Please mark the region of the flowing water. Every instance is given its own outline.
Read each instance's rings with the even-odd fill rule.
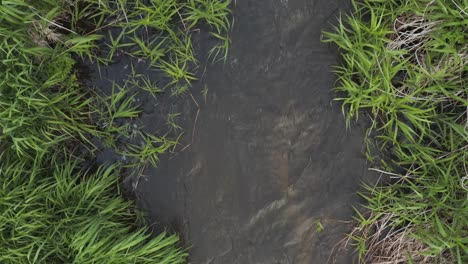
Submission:
[[[331,66],[337,63],[338,54],[336,48],[320,42],[321,32],[335,22],[339,11],[349,9],[350,1],[338,0],[238,0],[234,10],[235,23],[231,34],[232,44],[228,61],[207,66],[192,89],[193,101],[190,96],[174,107],[183,114],[179,117],[186,134],[180,139],[181,145],[175,154],[162,160],[159,167],[146,172],[147,177],[133,181],[139,202],[161,226],[168,225],[180,232],[186,245],[190,246],[190,263],[231,263],[235,264],[266,263],[354,263],[355,259],[350,251],[340,250],[339,243],[352,226],[346,222],[352,219],[353,209],[359,202],[357,193],[361,182],[369,176],[362,150],[364,132],[356,123],[350,131],[346,129],[340,104],[332,101],[335,78]],[[144,119],[148,126],[157,126],[154,114],[146,113]],[[206,50],[210,44],[199,35],[198,49]]]

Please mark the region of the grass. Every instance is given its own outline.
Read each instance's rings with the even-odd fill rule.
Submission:
[[[149,1],[103,0],[47,0],[41,1],[3,0],[0,4],[0,263],[184,263],[187,255],[180,247],[178,236],[164,232],[155,236],[151,236],[151,227],[141,220],[140,213],[133,203],[124,199],[119,188],[120,175],[142,170],[148,165],[157,166],[161,155],[173,149],[178,141],[165,134],[152,134],[134,123],[142,113],[136,98],[140,92],[155,99],[163,92],[179,96],[187,92],[196,77],[197,62],[191,39],[199,26],[206,25],[212,33],[226,38],[230,27],[228,1],[203,0],[198,1],[154,0]],[[129,60],[131,73],[122,80],[108,80],[103,90],[85,85],[79,66],[83,62],[98,65],[101,70],[123,57]],[[125,162],[94,167],[89,165],[104,146],[127,158]],[[146,72],[138,72],[136,65],[144,63],[150,71],[155,71],[157,78],[153,80]],[[166,121],[174,131],[179,128],[175,121],[177,114],[171,112]],[[226,56],[227,50],[220,49],[218,56]]]
[[[176,235],[169,235],[164,232],[153,238],[150,237],[150,228],[138,223],[135,206],[124,199],[116,187],[120,175],[117,165],[98,169],[94,174],[81,169],[72,157],[65,157],[66,161],[54,157],[51,162],[57,162],[46,170],[41,166],[30,166],[22,161],[12,160],[8,166],[2,166],[0,173],[0,263],[7,263],[185,263],[186,254],[177,247],[179,239]]]
[[[335,68],[338,78],[337,91],[349,126],[352,120],[364,115],[370,118],[371,122],[368,131],[368,157],[375,167],[387,180],[373,185],[365,185],[366,191],[361,194],[366,200],[366,211],[358,214],[358,224],[350,235],[362,263],[468,263],[468,190],[467,186],[468,134],[468,92],[467,88],[468,52],[467,38],[468,2],[444,0],[428,1],[387,1],[365,0],[361,2],[353,1],[354,13],[340,17],[339,22],[332,32],[324,32],[324,41],[336,43],[342,52],[342,65]]]

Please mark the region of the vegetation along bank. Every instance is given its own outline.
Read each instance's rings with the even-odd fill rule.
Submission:
[[[0,263],[185,263],[187,254],[181,246],[177,235],[167,233],[151,234],[152,227],[146,223],[133,202],[124,199],[118,184],[122,174],[139,173],[145,166],[157,166],[160,155],[173,149],[178,141],[165,132],[157,133],[147,131],[136,122],[143,112],[135,99],[140,92],[157,99],[162,94],[178,96],[187,92],[197,75],[197,61],[192,42],[192,35],[197,33],[201,25],[208,30],[214,43],[209,55],[212,60],[224,60],[230,43],[226,35],[231,25],[229,18],[229,1],[209,0],[73,0],[46,0],[42,1],[4,0],[0,2]],[[122,57],[129,61],[130,73],[121,80],[102,80],[107,88],[105,92],[86,83],[82,65],[91,65],[101,72]],[[125,161],[101,165],[91,162],[104,147],[126,158]],[[144,69],[136,67],[136,63],[145,65]]]
[[[370,118],[367,143],[367,155],[374,169],[382,175],[379,183],[365,185],[366,191],[362,193],[367,210],[358,214],[356,227],[349,237],[359,253],[360,260],[365,263],[468,263],[468,84],[467,80],[468,60],[468,2],[464,0],[412,0],[396,1],[365,0],[353,1],[354,11],[351,15],[343,15],[332,32],[324,32],[324,41],[336,43],[342,52],[342,63],[334,69],[338,75],[337,90],[349,126],[354,118]]]

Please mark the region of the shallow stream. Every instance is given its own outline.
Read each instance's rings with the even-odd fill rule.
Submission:
[[[176,153],[161,160],[159,168],[146,172],[147,177],[134,182],[139,202],[160,226],[169,225],[182,234],[185,244],[191,246],[190,262],[195,264],[304,263],[354,263],[355,259],[350,251],[340,250],[339,243],[350,229],[353,210],[359,200],[356,194],[362,181],[370,176],[362,151],[364,132],[357,124],[347,131],[339,102],[332,102],[335,77],[331,71],[338,58],[336,48],[320,42],[321,32],[335,22],[339,11],[349,8],[349,0],[239,0],[234,8],[235,23],[231,35],[232,44],[228,62],[209,65],[201,71],[202,75],[192,89],[193,100],[188,96],[177,105],[184,133]],[[158,113],[147,113],[144,117],[149,127],[158,125],[152,121]],[[207,49],[201,36],[198,49]],[[201,93],[207,90],[206,97]]]

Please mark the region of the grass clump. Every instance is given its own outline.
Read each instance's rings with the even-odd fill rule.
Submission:
[[[131,130],[126,123],[118,121],[139,117],[140,112],[129,98],[139,91],[147,91],[151,93],[168,91],[174,95],[181,95],[188,91],[192,81],[196,80],[196,60],[192,45],[191,35],[198,23],[206,23],[214,34],[225,36],[230,27],[228,1],[211,0],[197,1],[152,0],[146,1],[79,0],[74,2],[59,0],[35,1],[31,3],[20,0],[3,1],[0,7],[0,47],[2,62],[0,66],[1,77],[0,118],[2,144],[16,151],[19,156],[33,158],[36,153],[47,153],[51,147],[70,141],[78,141],[90,149],[94,148],[90,138],[97,138],[114,147],[123,140],[117,140]],[[131,66],[144,62],[159,77],[156,81],[134,70],[122,84],[110,79],[108,85],[115,88],[112,94],[106,94],[80,84],[74,65],[79,61],[98,62],[103,68],[118,58],[127,57]],[[144,82],[134,81],[136,75]],[[222,49],[218,54],[228,54]]]
[[[152,229],[143,222],[134,204],[124,199],[119,189],[120,174],[142,171],[146,165],[157,166],[160,155],[172,150],[178,142],[165,135],[147,131],[135,121],[143,114],[136,100],[138,93],[146,93],[153,99],[162,93],[182,95],[196,78],[197,61],[190,37],[200,23],[207,25],[212,32],[226,39],[230,24],[228,18],[230,1],[120,0],[48,0],[40,1],[0,0],[0,263],[184,263],[187,254],[180,249],[178,236],[164,232],[154,237],[150,235]],[[108,80],[102,89],[86,85],[79,65],[99,65],[99,70],[123,58],[129,62],[131,73],[119,76],[119,80]],[[97,152],[107,148],[129,159],[125,162],[102,166],[92,166]],[[138,72],[136,64],[144,64],[153,74]],[[178,127],[175,123],[176,112],[167,119],[173,129]]]
[[[468,263],[468,165],[468,85],[467,81],[468,63],[467,27],[468,23],[468,3],[463,1],[439,0],[435,1],[391,0],[387,1],[365,0],[361,2],[353,1],[354,13],[340,18],[339,23],[332,32],[324,32],[324,41],[336,43],[342,52],[343,63],[337,67],[339,100],[343,102],[343,111],[346,115],[348,126],[352,119],[364,114],[370,118],[371,122],[368,132],[368,156],[378,171],[389,178],[383,183],[365,186],[367,191],[361,194],[367,202],[367,212],[357,216],[358,224],[350,236],[358,251],[362,263]]]
[[[0,263],[7,263],[184,263],[186,254],[176,246],[179,240],[178,236],[162,233],[154,238],[150,237],[150,229],[138,222],[135,206],[124,199],[116,188],[119,177],[118,167],[100,168],[94,173],[80,169],[77,161],[69,160],[65,161],[54,158],[50,169],[44,170],[43,166],[33,167],[20,161],[11,161],[9,165],[1,167],[0,175]]]

